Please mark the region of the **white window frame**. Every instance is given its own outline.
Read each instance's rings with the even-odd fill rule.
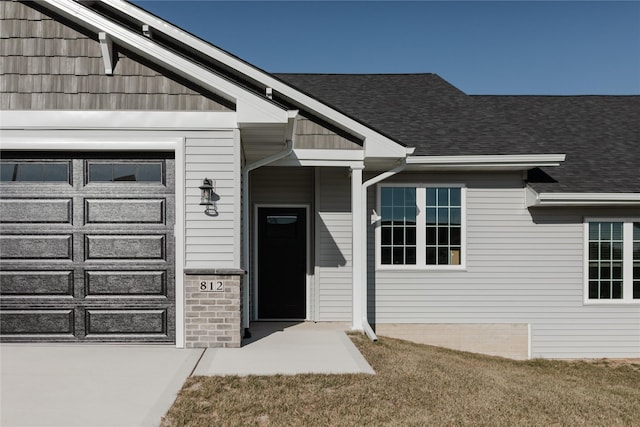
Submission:
[[[583,303],[586,305],[609,305],[632,304],[640,304],[640,299],[633,299],[633,222],[640,222],[640,218],[585,217],[583,223]],[[623,299],[589,299],[589,224],[592,222],[616,222],[623,223]]]
[[[466,270],[467,247],[466,228],[466,185],[459,183],[426,183],[404,182],[395,182],[393,183],[381,183],[376,186],[375,236],[375,261],[377,270],[411,270],[462,271]],[[410,187],[416,189],[416,203],[417,207],[416,228],[416,265],[394,264],[382,264],[381,259],[381,222],[381,190],[385,187]],[[440,264],[432,265],[427,265],[425,260],[426,256],[426,188],[459,188],[461,193],[461,257],[459,265]]]

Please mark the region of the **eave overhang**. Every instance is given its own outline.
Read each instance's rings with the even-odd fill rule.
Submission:
[[[529,155],[483,155],[461,156],[409,156],[407,159],[407,170],[484,170],[511,171],[526,170],[539,167],[555,167],[560,165],[566,158],[566,154],[533,154]]]
[[[554,207],[589,206],[640,206],[640,193],[539,193],[527,186],[527,207]]]

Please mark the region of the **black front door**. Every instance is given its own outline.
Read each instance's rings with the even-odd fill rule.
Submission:
[[[263,319],[304,319],[306,315],[306,246],[306,208],[258,208],[258,318]]]

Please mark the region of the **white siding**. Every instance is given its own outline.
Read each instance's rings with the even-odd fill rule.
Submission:
[[[467,271],[429,271],[375,270],[372,264],[374,238],[370,228],[369,245],[369,315],[372,323],[529,323],[531,327],[531,357],[571,358],[576,357],[640,357],[640,305],[583,305],[583,216],[638,216],[637,210],[569,209],[550,208],[530,210],[525,207],[525,196],[519,173],[478,176],[406,175],[392,181],[464,183],[467,187]],[[375,206],[375,192],[370,192],[369,210]]]
[[[209,132],[199,137],[187,137],[185,143],[185,268],[240,268],[240,263],[237,245],[237,233],[239,233],[241,208],[240,201],[237,196],[237,188],[240,184],[240,166],[234,139],[234,130]],[[217,202],[218,216],[212,217],[204,214],[204,207],[200,205],[200,192],[199,187],[206,176],[215,182],[216,192],[220,198]]]
[[[317,254],[318,272],[315,283],[318,287],[319,305],[319,313],[318,320],[325,321],[350,321],[352,310],[352,259],[351,204],[350,181],[345,168],[320,168],[318,176],[319,205],[317,209],[317,233],[319,253]]]

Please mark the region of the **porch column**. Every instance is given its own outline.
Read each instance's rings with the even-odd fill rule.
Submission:
[[[365,209],[362,205],[362,172],[364,168],[363,164],[350,166],[351,174],[351,198],[352,220],[352,286],[353,292],[352,299],[352,329],[357,330],[363,330],[363,317],[364,309],[363,304],[367,304],[363,299],[363,293],[365,284],[363,282],[363,268],[366,268],[362,255],[366,250],[366,241],[363,235],[363,224],[365,219],[363,213]]]

